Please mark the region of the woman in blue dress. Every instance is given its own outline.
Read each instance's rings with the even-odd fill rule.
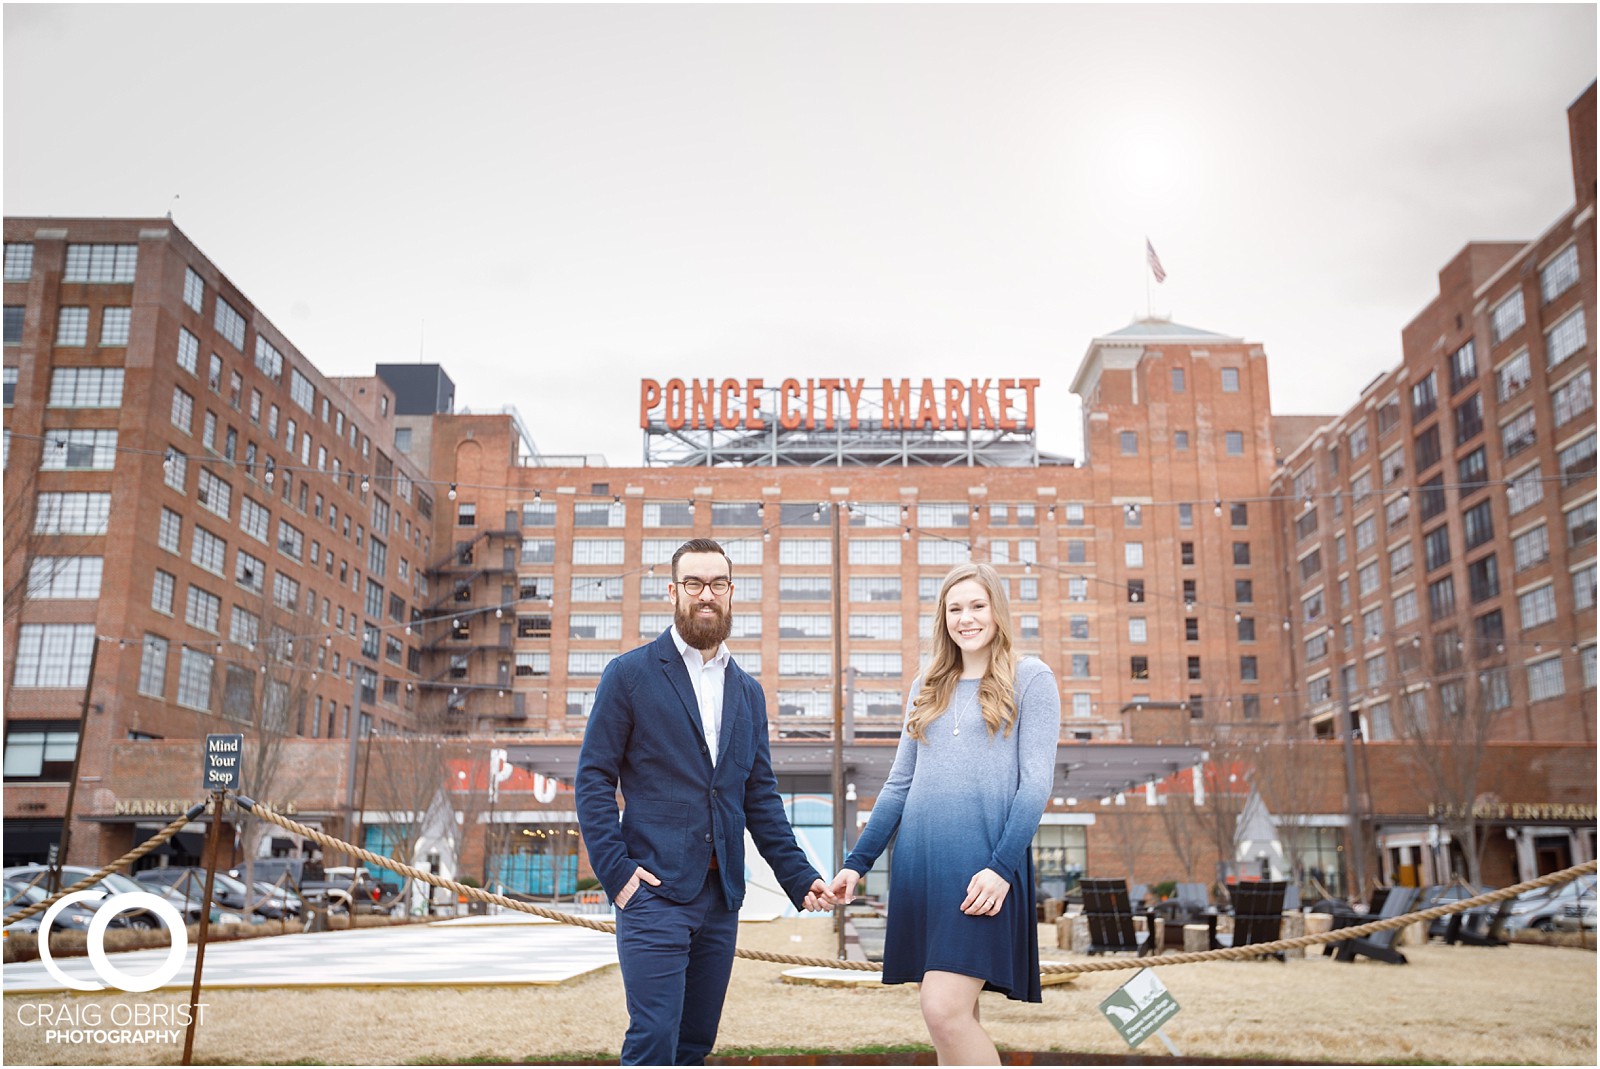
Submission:
[[[921,1009],[941,1064],[998,1064],[998,1052],[979,1021],[978,995],[988,989],[1022,1001],[1041,1001],[1031,843],[1052,787],[1060,720],[1060,699],[1052,672],[1038,659],[1017,657],[1004,582],[989,564],[968,563],[955,567],[941,585],[931,661],[914,686],[892,772],[877,797],[867,825],[830,889],[846,903],[898,829],[890,876],[890,903],[884,962],[884,983],[920,982]]]

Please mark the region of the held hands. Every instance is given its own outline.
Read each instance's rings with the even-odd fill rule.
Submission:
[[[653,874],[639,865],[635,872],[613,902],[618,911],[624,909],[635,893],[642,881],[652,886],[659,886],[661,881]]]
[[[807,911],[824,912],[832,910],[837,904],[833,895],[828,888],[820,878],[814,880],[809,891],[804,899],[803,909]]]
[[[847,905],[854,900],[858,883],[861,877],[860,873],[848,868],[843,868],[834,878],[830,887],[830,891],[834,898],[842,905]]]
[[[972,877],[968,885],[966,898],[960,907],[963,913],[973,916],[989,916],[998,915],[1010,887],[1009,883],[991,869],[985,867]]]

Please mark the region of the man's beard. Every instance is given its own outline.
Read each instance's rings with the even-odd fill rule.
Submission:
[[[698,610],[702,603],[696,599],[685,605],[681,602],[675,607],[675,625],[687,644],[701,651],[715,650],[725,641],[731,632],[731,609],[714,602],[708,604],[715,614],[709,618],[698,614]]]

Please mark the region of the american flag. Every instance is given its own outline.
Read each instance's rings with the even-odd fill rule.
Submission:
[[[1147,261],[1157,283],[1165,282],[1166,273],[1152,244],[1147,237],[1146,243],[1147,255]]]

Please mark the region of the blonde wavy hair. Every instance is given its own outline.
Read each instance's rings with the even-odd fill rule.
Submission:
[[[1016,665],[1011,614],[1005,584],[996,571],[986,563],[966,562],[949,571],[940,589],[933,631],[933,651],[904,729],[917,741],[926,741],[926,728],[947,711],[963,669],[962,651],[950,635],[946,618],[948,593],[957,584],[971,579],[983,587],[989,598],[995,633],[989,647],[989,661],[978,688],[978,701],[989,733],[1008,735],[1018,716],[1014,691]]]

